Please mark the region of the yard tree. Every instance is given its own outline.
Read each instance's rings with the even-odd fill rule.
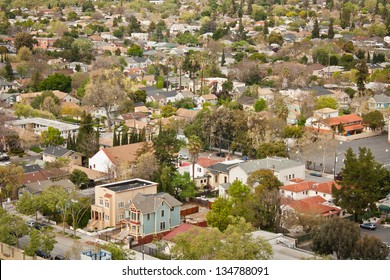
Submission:
[[[51,145],[54,146],[62,145],[64,143],[64,139],[61,135],[61,133],[59,130],[59,129],[49,126],[47,130],[41,132],[41,144],[46,147]]]
[[[263,98],[259,98],[255,103],[254,106],[255,112],[260,112],[266,109],[266,102]]]
[[[155,155],[151,152],[145,152],[137,157],[136,164],[133,171],[133,176],[136,178],[141,178],[147,180],[152,180],[155,176],[159,169],[158,163]]]
[[[75,185],[79,187],[83,185],[88,185],[90,181],[87,174],[83,171],[76,169],[74,169],[69,176],[69,180],[73,182]]]
[[[172,188],[174,191],[174,196],[179,199],[184,200],[182,199],[193,198],[195,195],[196,184],[192,181],[190,176],[188,172],[185,172],[183,175],[176,171],[171,179]]]
[[[328,29],[328,37],[329,39],[333,39],[335,34],[334,33],[334,29],[333,27],[334,19],[332,18],[331,17]]]
[[[80,223],[83,218],[83,217],[88,210],[89,210],[92,203],[91,199],[88,197],[83,197],[79,195],[75,192],[70,193],[70,202],[68,206],[69,211],[68,209],[69,216],[73,230],[73,235],[76,236],[76,229],[80,227]]]
[[[111,130],[112,120],[112,109],[126,98],[125,85],[125,78],[119,69],[99,69],[91,73],[90,79],[90,83],[86,87],[86,93],[84,97],[84,100],[87,104],[98,107],[102,107],[105,111],[107,119],[108,128]]]
[[[365,84],[369,76],[369,70],[367,65],[364,59],[362,60],[360,60],[355,66],[357,71],[355,75],[356,75],[356,81],[359,93],[361,96],[364,95],[365,89]]]
[[[224,260],[265,260],[270,259],[273,253],[271,244],[263,238],[260,237],[256,238],[253,237],[252,233],[254,229],[250,223],[246,222],[244,218],[240,217],[234,219],[232,223],[227,228],[223,233],[223,245],[221,249],[217,255],[217,259]]]
[[[319,31],[320,33],[318,19],[316,18],[314,22],[314,24],[312,32],[312,38],[319,38],[319,34],[320,36]]]
[[[387,258],[389,251],[388,247],[378,238],[374,236],[368,236],[366,233],[361,239],[357,241],[355,250],[354,255],[354,259],[367,260],[384,260]]]
[[[287,148],[286,144],[282,141],[279,141],[275,142],[264,142],[259,145],[256,150],[257,159],[258,158],[260,159],[272,156],[284,157],[288,157]]]
[[[338,108],[338,104],[337,99],[333,98],[335,97],[325,96],[320,96],[322,97],[318,97],[315,101],[315,106],[316,110],[326,108],[336,109]]]
[[[372,130],[381,129],[385,126],[385,123],[383,115],[380,111],[376,110],[363,115],[363,120],[365,124],[369,124],[368,125]]]
[[[82,153],[87,159],[92,157],[99,149],[99,132],[94,130],[94,126],[95,122],[92,117],[91,114],[87,114],[84,112],[81,117],[80,125],[79,130],[76,141],[76,147],[77,151]]]
[[[158,161],[161,166],[173,166],[177,159],[177,153],[179,152],[182,142],[176,138],[176,130],[173,128],[163,128],[161,125],[159,133],[153,140],[153,145],[155,152],[156,157]]]
[[[360,237],[360,231],[357,225],[351,221],[345,219],[337,218],[329,219],[316,230],[315,231],[313,237],[313,242],[312,247],[313,251],[321,255],[329,255],[336,254],[337,259],[342,260],[353,258],[356,244]]]
[[[359,155],[356,155],[351,148],[346,151],[344,165],[340,174],[342,178],[340,182],[341,188],[339,189],[333,186],[334,203],[355,216],[355,221],[358,221],[366,211],[373,211],[377,210],[376,202],[386,196],[390,189],[388,178],[390,172],[374,159],[371,150],[364,147],[359,147]]]
[[[30,256],[34,256],[39,248],[40,246],[40,233],[37,229],[33,228],[30,231],[30,238],[29,243],[25,246],[24,251],[26,255]]]
[[[27,234],[28,228],[24,220],[19,216],[8,213],[0,207],[0,241],[9,245],[16,245],[17,248],[19,248],[19,241],[18,236]]]
[[[194,180],[195,176],[195,164],[196,164],[203,144],[201,138],[195,135],[193,135],[189,137],[189,140],[187,145],[190,157],[190,159],[192,166],[192,180]]]
[[[14,46],[17,52],[18,52],[20,48],[25,47],[29,48],[31,51],[36,43],[37,45],[37,42],[30,33],[24,32],[20,32],[16,34],[14,38]]]
[[[203,228],[194,226],[190,228],[187,232],[181,233],[174,237],[173,241],[175,245],[171,248],[171,253],[175,259],[184,260],[208,260],[217,259],[217,253],[223,245],[221,241],[222,237],[222,233],[216,228]]]
[[[40,91],[47,90],[57,90],[68,93],[71,91],[72,87],[72,78],[63,74],[57,73],[54,74],[49,76],[41,82],[39,84],[38,88]]]
[[[268,190],[277,189],[281,186],[283,185],[274,174],[275,173],[271,170],[267,169],[260,169],[250,174],[247,180],[247,183],[249,187],[255,189],[259,192],[263,190]]]
[[[212,210],[208,212],[206,216],[208,225],[218,228],[220,231],[224,231],[228,226],[231,222],[232,216],[232,201],[228,199],[221,197],[219,197],[214,201],[212,206]]]
[[[107,244],[101,245],[100,244],[100,248],[101,248],[108,251],[112,254],[112,260],[127,260],[132,259],[132,255],[130,251],[131,250],[126,249],[121,246],[114,243],[108,242]]]
[[[55,238],[56,236],[56,235],[51,228],[45,228],[41,230],[40,231],[40,248],[44,253],[49,254],[53,251],[54,247],[54,246],[57,242]]]
[[[1,189],[0,194],[0,202],[4,198],[17,199],[18,197],[18,191],[21,186],[22,186],[23,178],[23,168],[14,164],[11,164],[7,166],[0,166],[0,185]]]
[[[143,53],[143,51],[141,47],[137,44],[134,44],[128,48],[127,52],[128,56],[135,57],[142,57]]]
[[[40,196],[31,195],[30,193],[26,192],[24,193],[19,198],[19,199],[16,204],[16,208],[21,214],[26,215],[31,215],[35,214],[35,218],[37,222],[38,220],[38,211],[43,208],[42,197]]]

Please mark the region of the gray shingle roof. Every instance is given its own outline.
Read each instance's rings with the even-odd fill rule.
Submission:
[[[30,173],[42,170],[42,169],[38,164],[34,164],[32,165],[26,165],[22,166],[23,168],[24,173]]]
[[[58,146],[48,146],[43,152],[43,153],[48,155],[52,155],[56,157],[61,157],[72,151],[65,148]]]
[[[374,95],[373,98],[375,101],[375,102],[380,103],[390,103],[390,97],[384,94],[380,94],[378,95]]]
[[[167,193],[159,193],[155,194],[137,194],[133,202],[134,206],[144,214],[153,213],[157,211],[160,206],[162,202],[166,202],[170,207],[180,206],[182,203]]]
[[[208,169],[211,173],[215,174],[219,172],[224,173],[229,173],[229,169],[230,169],[238,164],[237,162],[230,164],[222,163],[218,163],[208,167]]]
[[[242,163],[238,164],[238,165],[245,173],[250,174],[257,170],[262,169],[272,169],[278,171],[285,169],[291,168],[304,165],[304,164],[297,161],[279,157],[268,157],[268,158],[257,160],[249,161]]]

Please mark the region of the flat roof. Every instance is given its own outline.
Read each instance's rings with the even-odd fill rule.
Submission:
[[[70,124],[53,120],[46,119],[42,118],[25,118],[27,119],[23,119],[7,122],[13,125],[19,126],[33,123],[47,127],[51,126],[60,130],[60,131],[69,130],[75,130],[79,129],[79,125]],[[36,130],[44,130],[47,128],[36,128]]]
[[[114,192],[119,192],[147,186],[149,186],[157,184],[158,183],[136,178],[138,179],[134,179],[117,182],[107,184],[98,186],[100,188],[105,188],[110,190]]]

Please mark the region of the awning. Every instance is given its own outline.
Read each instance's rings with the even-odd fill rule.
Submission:
[[[352,131],[357,130],[361,130],[365,127],[361,124],[353,124],[355,125],[351,125],[345,126],[343,127],[344,131]]]

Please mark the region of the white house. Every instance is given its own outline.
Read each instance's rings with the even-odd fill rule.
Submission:
[[[102,172],[107,173],[114,171],[116,167],[117,167],[121,164],[131,164],[135,162],[137,156],[137,152],[145,145],[145,142],[136,143],[127,145],[117,146],[109,148],[101,148],[93,157],[89,158],[89,167],[90,169]]]
[[[301,181],[303,182],[294,183],[287,185],[279,187],[279,192],[282,197],[289,198],[295,200],[299,200],[304,199],[310,197],[318,196],[322,197],[325,201],[330,201],[333,199],[332,192],[332,188],[333,184],[337,189],[341,187],[334,181],[321,182],[321,183],[310,181]]]
[[[46,131],[49,127],[53,127],[59,130],[63,139],[67,139],[68,135],[77,135],[79,129],[79,125],[70,124],[52,120],[40,118],[28,118],[24,119],[6,122],[6,126],[12,128],[12,127],[23,128],[21,129],[32,131],[39,135],[43,132],[41,131]]]
[[[244,183],[246,183],[249,176],[254,172],[261,169],[265,169],[272,170],[274,174],[280,182],[285,183],[292,179],[297,178],[305,178],[305,164],[297,161],[286,158],[276,157],[268,157],[263,159],[244,162],[237,165],[231,168],[229,172],[229,183],[231,183],[235,180],[239,180]]]

